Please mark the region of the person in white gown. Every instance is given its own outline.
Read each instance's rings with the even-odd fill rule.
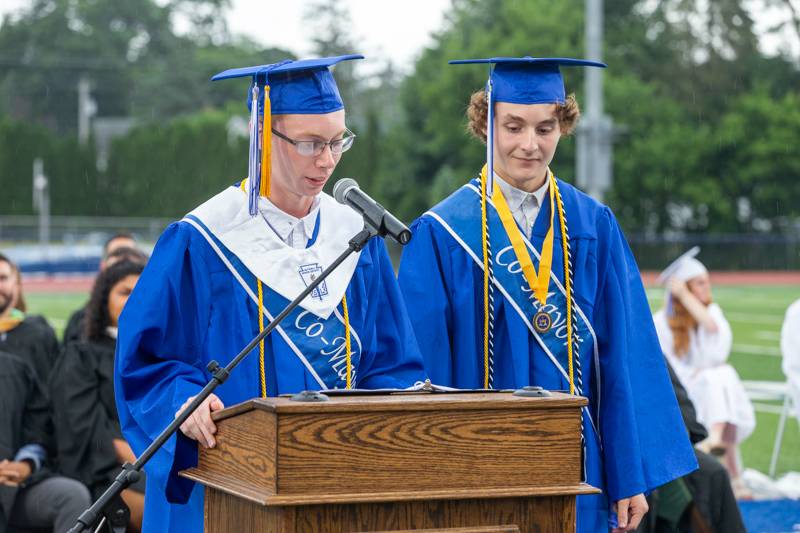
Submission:
[[[732,330],[719,305],[713,302],[709,274],[704,265],[693,256],[700,250],[696,248],[680,258],[663,272],[660,279],[666,281],[667,291],[664,307],[655,313],[654,320],[662,351],[688,393],[697,411],[697,419],[708,429],[709,437],[697,445],[699,449],[719,456],[729,473],[736,493],[745,497],[747,492],[741,479],[741,461],[737,446],[752,434],[755,427],[754,410],[735,369],[727,363],[732,345]]]
[[[796,300],[787,310],[781,332],[782,369],[787,379],[789,386],[789,391],[793,398],[794,412],[800,422],[800,300]]]

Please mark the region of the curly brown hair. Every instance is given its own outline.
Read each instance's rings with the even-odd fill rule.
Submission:
[[[485,143],[487,126],[488,108],[485,91],[482,89],[475,92],[471,95],[469,104],[467,110],[468,124],[467,129],[474,136]],[[564,104],[556,104],[556,114],[562,135],[567,136],[573,133],[580,116],[580,109],[573,93],[567,96]]]
[[[83,340],[96,340],[102,338],[105,334],[106,329],[111,323],[108,306],[110,293],[115,285],[129,276],[139,276],[143,272],[144,264],[136,261],[123,260],[109,267],[98,275],[93,286],[89,302],[86,307],[85,323],[83,335]]]

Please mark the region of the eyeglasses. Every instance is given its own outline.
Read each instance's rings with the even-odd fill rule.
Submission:
[[[332,153],[337,155],[349,150],[352,146],[356,135],[348,129],[345,129],[344,137],[327,142],[306,140],[295,140],[288,137],[273,128],[271,133],[295,146],[298,154],[302,156],[315,157],[320,155],[328,145]]]

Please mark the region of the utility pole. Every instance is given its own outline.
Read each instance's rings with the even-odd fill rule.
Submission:
[[[49,180],[45,175],[43,169],[43,162],[41,158],[35,158],[33,164],[33,204],[34,210],[38,212],[38,223],[39,243],[43,250],[46,257],[49,256],[50,228],[50,209]]]
[[[91,82],[85,75],[81,75],[78,82],[78,138],[81,145],[84,146],[89,142],[91,119],[96,113],[97,109],[96,103],[91,97]]]
[[[605,194],[611,187],[613,178],[612,173],[612,147],[614,128],[611,117],[604,114],[603,89],[602,81],[603,69],[597,68],[585,68],[585,76],[586,105],[577,132],[577,186],[598,201],[603,201]],[[585,0],[586,59],[602,61],[603,22],[603,0]]]

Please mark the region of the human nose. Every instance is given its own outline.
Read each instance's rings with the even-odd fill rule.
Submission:
[[[526,152],[535,152],[538,148],[538,138],[535,131],[530,130],[523,135],[520,141],[520,148]]]
[[[326,144],[324,147],[322,152],[317,156],[316,161],[317,165],[321,168],[326,168],[334,166],[336,163],[336,159],[332,151],[330,144]]]

